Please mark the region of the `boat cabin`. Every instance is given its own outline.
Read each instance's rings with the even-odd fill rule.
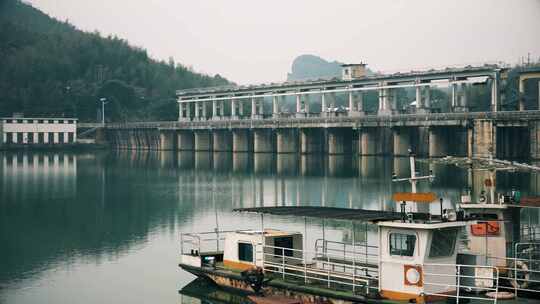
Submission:
[[[520,208],[515,205],[506,204],[475,203],[461,204],[460,207],[464,212],[464,216],[468,219],[476,221],[466,226],[467,231],[468,243],[467,249],[472,253],[483,256],[498,258],[494,262],[496,266],[506,266],[506,257],[514,256],[514,244],[520,242]]]
[[[458,234],[461,228],[465,226],[465,222],[420,222],[382,221],[378,223],[379,229],[378,235],[380,240],[380,257],[379,282],[381,297],[395,300],[420,301],[423,294],[456,294],[456,270],[454,266],[456,262]]]
[[[264,239],[264,256],[265,260],[271,262],[285,257],[288,264],[293,264],[297,261],[302,259],[303,239],[302,234],[297,232],[288,232],[272,229],[265,229],[263,233],[260,231],[250,230],[231,232],[226,234],[224,243],[223,262],[223,266],[228,269],[242,271],[257,267],[263,267],[263,258],[260,253],[256,253],[257,245]]]

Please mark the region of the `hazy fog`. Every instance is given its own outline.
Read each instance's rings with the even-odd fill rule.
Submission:
[[[223,1],[193,0],[30,0],[34,6],[59,19],[69,21],[83,30],[99,30],[103,35],[115,34],[147,49],[152,56],[163,60],[170,57],[201,72],[212,74],[218,73],[238,83],[253,83],[285,80],[293,59],[298,55],[308,53],[343,62],[365,61],[375,70],[391,71],[404,69],[501,60],[514,63],[528,52],[537,60],[540,55],[540,0],[499,1],[489,0],[437,1],[433,0],[417,1],[365,1],[355,0],[347,1],[279,0],[269,1],[237,0]]]

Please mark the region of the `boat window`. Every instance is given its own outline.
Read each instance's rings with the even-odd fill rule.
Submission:
[[[284,249],[282,248],[293,248],[293,238],[289,236],[290,237],[278,237],[274,238],[274,246],[277,247],[282,247],[280,248],[274,248],[274,255],[279,256],[293,256],[293,251]]]
[[[415,247],[416,239],[415,235],[399,233],[391,233],[389,238],[390,244],[390,255],[407,256],[413,256]]]
[[[238,257],[239,261],[253,262],[253,248],[252,244],[246,243],[238,243]]]
[[[455,244],[456,242],[458,229],[454,228],[449,228],[445,229],[436,229],[433,233],[429,255],[430,258],[444,257],[451,256],[454,252]]]

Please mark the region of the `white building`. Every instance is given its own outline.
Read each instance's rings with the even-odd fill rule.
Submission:
[[[71,144],[76,142],[76,133],[77,119],[73,118],[37,118],[15,117],[9,118],[0,118],[0,139],[2,144],[25,144],[29,145],[36,144]]]

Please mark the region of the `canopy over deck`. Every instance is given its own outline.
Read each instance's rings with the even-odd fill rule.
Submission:
[[[308,217],[328,219],[377,222],[378,221],[400,220],[404,216],[400,213],[391,211],[383,211],[360,209],[339,208],[333,207],[300,206],[299,206],[297,207],[265,207],[243,208],[234,209],[235,212],[245,212],[276,215],[283,216],[291,216]]]

